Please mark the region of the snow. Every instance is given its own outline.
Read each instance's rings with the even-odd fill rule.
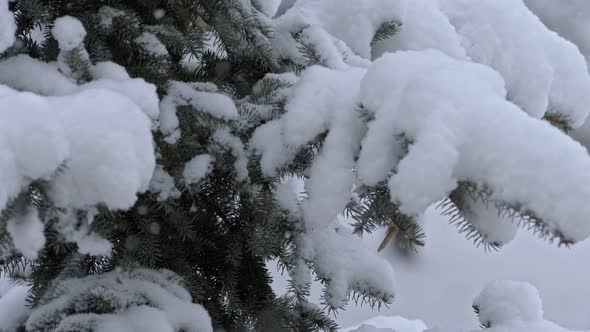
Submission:
[[[15,248],[26,258],[30,260],[36,259],[40,250],[44,247],[46,241],[44,233],[44,227],[43,223],[39,218],[37,210],[32,207],[25,215],[13,218],[7,221],[6,229],[12,238]]]
[[[362,124],[356,112],[356,98],[364,70],[358,69],[353,69],[346,71],[336,71],[318,67],[313,67],[303,74],[299,82],[302,89],[294,92],[291,100],[287,107],[288,112],[285,118],[285,127],[284,131],[287,144],[297,144],[312,139],[326,127],[330,128],[329,132],[319,154],[314,161],[309,171],[309,179],[306,183],[306,188],[309,198],[303,202],[303,208],[306,224],[311,227],[332,222],[350,200],[354,179],[354,158],[358,151],[363,133]],[[312,91],[310,82],[315,82],[320,85]],[[308,125],[315,122],[318,127]],[[308,135],[301,138],[296,136]]]
[[[15,37],[16,25],[14,20],[14,16],[8,9],[8,0],[0,0],[0,53],[5,51],[8,48],[13,45],[15,41]]]
[[[467,59],[465,50],[461,44],[461,38],[456,32],[454,27],[450,24],[449,19],[441,10],[440,5],[440,0],[407,0],[403,9],[398,15],[403,24],[401,30],[394,36],[378,42],[374,45],[372,55],[373,59],[378,58],[386,52],[391,52],[403,50],[414,50],[437,49],[450,56],[460,59]]]
[[[167,200],[171,198],[179,198],[181,194],[179,190],[175,186],[174,178],[159,165],[157,165],[155,169],[150,183],[149,190],[152,192],[158,193],[158,200],[163,201]]]
[[[367,0],[360,2],[352,0],[343,1],[337,0],[302,0],[296,2],[294,6],[282,16],[280,20],[287,20],[289,16],[299,16],[305,19],[309,25],[318,27],[348,45],[354,52],[362,57],[370,59],[371,55],[370,44],[375,33],[382,24],[395,19],[400,19],[400,15],[404,10],[406,1],[384,0]],[[360,21],[358,17],[364,17]]]
[[[442,7],[459,34],[464,38],[463,44],[473,61],[488,65],[500,72],[505,80],[509,99],[518,105],[531,116],[541,118],[549,108],[567,116],[573,127],[579,127],[588,115],[587,105],[590,101],[590,80],[587,67],[583,57],[575,46],[546,28],[536,16],[530,12],[521,0],[504,0],[500,1],[490,0],[474,2],[467,0],[442,0]],[[515,31],[526,31],[526,33],[515,33]]]
[[[274,193],[275,197],[279,206],[286,210],[291,214],[297,214],[299,209],[298,203],[299,199],[298,194],[297,196],[295,186],[297,183],[297,178],[287,177],[282,180],[277,186]]]
[[[541,300],[538,292],[536,288],[528,283],[504,280],[490,282],[479,295],[475,298],[474,303],[479,309],[480,322],[484,325],[492,326],[485,331],[496,332],[511,332],[519,331],[542,332],[566,332],[570,331],[553,323],[543,319],[543,312]]]
[[[260,162],[263,175],[271,177],[276,176],[276,170],[289,162],[296,153],[293,148],[289,153],[289,147],[285,146],[280,138],[282,129],[282,121],[276,120],[272,120],[256,128],[250,141],[250,146],[261,155],[261,160]]]
[[[230,132],[229,128],[225,127],[221,127],[214,132],[211,138],[213,142],[221,146],[228,147],[230,150],[234,158],[235,156],[234,168],[237,174],[238,180],[246,180],[248,177],[248,170],[247,166],[248,162],[248,158],[247,158],[244,145],[241,140]]]
[[[355,327],[345,328],[340,331],[345,332],[423,332],[427,327],[421,320],[409,320],[399,316],[376,316]]]
[[[299,245],[302,251],[302,258],[314,262],[314,271],[318,278],[329,280],[324,290],[323,299],[330,308],[340,308],[348,302],[350,290],[381,299],[388,304],[394,299],[395,276],[391,265],[376,255],[376,252],[363,245],[360,239],[345,229],[336,229],[332,226],[312,230],[302,236]]]
[[[590,323],[586,311],[590,289],[586,281],[590,276],[590,272],[584,262],[590,259],[590,243],[585,241],[569,249],[559,248],[539,239],[529,232],[519,232],[514,240],[499,251],[486,251],[473,245],[472,241],[465,241],[465,234],[459,234],[454,226],[448,224],[448,218],[440,215],[441,211],[431,207],[420,221],[427,236],[425,246],[416,254],[407,255],[395,249],[395,244],[391,244],[379,255],[395,268],[397,283],[396,298],[390,306],[377,312],[366,305],[350,305],[336,318],[342,327],[356,326],[377,315],[400,315],[410,319],[421,319],[430,327],[443,328],[439,332],[478,331],[479,322],[471,307],[474,298],[491,280],[521,280],[537,286],[544,303],[545,318],[571,330],[590,330]],[[376,251],[387,230],[380,230],[372,234],[364,234],[363,239],[364,245]],[[321,285],[313,285],[312,290],[312,299],[318,302],[321,294]],[[283,291],[280,275],[274,274],[277,292]]]
[[[18,90],[22,90],[46,96],[57,95],[64,95],[72,93],[76,90],[76,85],[58,71],[57,63],[46,63],[32,58],[27,55],[18,55],[4,60],[0,61],[0,83],[11,87]]]
[[[174,332],[173,328],[169,324],[165,315],[160,311],[154,308],[146,306],[141,306],[137,307],[133,307],[118,315],[105,319],[96,330],[98,332],[115,332],[119,331],[140,332],[146,331],[147,332]]]
[[[136,104],[145,115],[152,120],[158,119],[159,113],[159,101],[155,85],[146,82],[140,78],[127,79],[119,78],[114,79],[108,78],[102,78],[85,84],[80,87],[83,90],[88,90],[103,89],[112,91],[118,93],[127,97]],[[120,72],[111,72],[107,75],[114,76],[122,76]],[[102,75],[107,74],[103,72]]]
[[[246,181],[249,148],[260,154],[263,175],[273,176],[322,133],[328,134],[310,168],[305,170],[307,198],[301,200],[294,194],[292,181],[287,179],[276,189],[276,199],[288,213],[305,217],[305,231],[295,245],[302,255],[292,276],[296,285],[305,285],[311,280],[310,268],[326,282],[325,301],[334,309],[347,303],[351,290],[390,301],[400,291],[394,288],[394,273],[389,263],[334,222],[359,184],[374,185],[386,180],[393,200],[409,215],[421,217],[431,205],[443,199],[463,180],[490,191],[486,201],[469,201],[466,205],[469,224],[490,242],[506,244],[517,236],[517,227],[507,215],[498,215],[495,204],[509,203],[533,212],[547,224],[548,230],[568,241],[579,242],[590,236],[588,196],[590,192],[590,158],[585,148],[540,118],[550,111],[565,116],[570,126],[579,127],[590,112],[590,79],[585,59],[576,46],[588,57],[587,20],[584,14],[588,6],[576,0],[564,4],[541,0],[424,0],[406,1],[384,0],[289,0],[259,3],[266,14],[279,16],[271,22],[276,32],[272,42],[282,56],[301,66],[308,63],[298,46],[312,47],[322,66],[307,67],[300,75],[283,74],[294,87],[283,89],[258,108],[268,122],[256,129],[248,147],[227,126],[214,131],[210,153],[196,156],[184,166],[183,179],[175,179],[161,167],[155,167],[150,127],[157,121],[169,144],[181,137],[176,109],[183,105],[225,121],[240,120],[234,101],[211,84],[172,82],[160,103],[154,86],[140,79],[131,79],[124,68],[108,61],[91,66],[93,81],[78,87],[61,74],[57,63],[44,63],[22,55],[0,61],[0,82],[27,94],[0,85],[0,183],[0,208],[4,206],[34,179],[52,180],[52,197],[60,207],[89,210],[89,219],[76,228],[66,214],[58,229],[68,240],[78,243],[81,253],[104,254],[112,249],[106,240],[88,232],[94,206],[102,203],[113,209],[126,209],[135,202],[137,193],[150,189],[161,201],[181,195],[174,181],[196,183],[210,172],[212,159],[219,151],[232,153],[238,178]],[[489,331],[566,331],[543,318],[539,293],[529,285],[504,281],[490,284],[477,299],[483,322],[495,322]],[[168,331],[193,329],[192,315],[180,309],[190,298],[171,290],[180,301],[158,294],[155,307],[135,305],[119,315],[103,316],[96,330],[148,330]],[[32,213],[22,220],[9,220],[7,227],[16,249],[33,259],[44,242],[41,223]],[[63,52],[81,46],[86,32],[80,22],[72,17],[57,18],[52,32]],[[4,1],[0,0],[0,52],[14,43],[14,23]],[[153,33],[145,32],[134,41],[156,57],[168,55],[166,48]],[[376,30],[391,19],[403,21],[401,33],[370,46]],[[450,290],[473,288],[473,281],[464,277],[451,281],[440,275],[449,257],[443,257],[433,274],[451,283]],[[427,328],[418,322],[407,327],[383,326],[374,321],[355,328],[359,331]],[[103,6],[98,16],[104,29],[123,11]],[[447,294],[436,301],[423,301],[422,306],[445,311],[454,300]],[[98,317],[81,315],[61,321],[63,329]],[[587,123],[572,136],[589,147]],[[150,282],[130,282],[132,290],[156,289]],[[366,124],[357,117],[360,107],[375,119]],[[285,114],[274,114],[271,104],[285,102]],[[498,274],[513,269],[503,266]],[[209,322],[205,313],[198,318]],[[407,323],[400,319],[390,325]],[[568,265],[584,265],[574,260]]]
[[[150,110],[148,103],[152,103],[151,110],[157,110],[157,97],[155,87],[141,80],[111,81],[105,78],[78,88],[59,72],[54,63],[46,64],[22,55],[13,57],[0,63],[3,83],[22,90],[31,90],[46,97],[27,92],[17,92],[1,85],[0,98],[3,108],[0,114],[0,149],[2,153],[0,164],[3,185],[0,191],[0,207],[4,207],[33,180],[49,180],[49,194],[57,207],[66,209],[55,228],[68,240],[77,243],[79,252],[100,255],[110,255],[111,243],[97,235],[89,233],[89,226],[93,219],[92,208],[98,204],[104,204],[111,209],[126,209],[133,205],[137,198],[137,193],[147,189],[155,164],[154,150],[151,132],[151,123],[145,114]],[[36,216],[36,211],[29,211],[25,216],[10,221],[7,226],[16,248],[27,258],[34,259],[44,244],[43,225]],[[89,219],[81,224],[67,209],[81,209],[89,212]],[[117,65],[101,65],[96,75],[108,76]],[[125,88],[119,83],[132,82],[135,89]],[[60,25],[69,20],[65,19],[57,25],[56,32],[65,27]],[[123,78],[120,71],[115,76]]]
[[[503,280],[504,281],[494,281],[488,284],[480,294],[474,299],[474,305],[478,308],[480,322],[485,325],[489,323],[493,325],[509,323],[513,320],[527,320],[525,321],[540,320],[543,316],[543,312],[541,300],[537,289],[527,283]]]
[[[166,48],[158,38],[153,34],[149,32],[144,32],[140,35],[134,39],[134,42],[140,45],[144,50],[152,55],[157,56],[167,56],[168,52]]]
[[[3,184],[0,190],[0,208],[4,208],[9,201],[16,196],[31,179],[48,179],[52,174],[68,156],[69,143],[64,135],[63,124],[52,116],[52,109],[43,98],[29,93],[18,93],[13,90],[4,95],[0,95],[0,101],[4,107],[0,113],[0,151],[2,151],[0,159],[0,180]]]
[[[537,15],[548,28],[557,33],[562,37],[576,44],[579,49],[586,58],[587,62],[590,61],[590,39],[587,32],[590,28],[590,8],[585,0],[570,0],[566,2],[557,2],[550,0],[524,0],[525,4],[533,13]]]
[[[73,328],[100,331],[118,332],[137,331],[176,331],[181,330],[189,332],[212,332],[211,320],[208,314],[201,305],[192,303],[190,294],[181,285],[181,281],[167,270],[145,270],[139,269],[130,271],[116,271],[84,278],[66,280],[67,287],[57,287],[48,295],[50,300],[33,311],[26,323],[27,330],[33,330],[40,328],[53,327],[57,330],[69,330]],[[99,314],[88,314],[80,301],[87,297],[95,297],[99,296],[119,309],[127,308],[122,312]]]
[[[13,280],[0,278],[0,290],[0,329],[11,331],[25,323],[30,311],[26,306],[27,302],[26,303],[29,287],[21,285],[9,284],[14,282]],[[2,291],[4,287],[6,290]]]
[[[92,77],[96,80],[105,79],[122,80],[131,79],[125,68],[122,66],[110,61],[105,61],[103,62],[99,62],[92,66],[90,70]]]
[[[163,9],[155,9],[153,15],[154,13],[154,17],[156,20],[160,20],[166,15],[166,11]]]
[[[51,31],[54,38],[58,41],[59,47],[62,51],[69,51],[74,49],[81,45],[86,35],[86,31],[84,27],[81,22],[77,19],[73,17],[69,16],[65,16],[55,19],[54,26]]]
[[[275,14],[278,8],[281,4],[281,0],[254,0],[252,2],[255,7],[263,13],[268,16],[271,17]]]
[[[347,63],[368,64],[368,60],[362,58],[355,54],[353,50],[347,44],[330,33],[316,15],[321,15],[313,10],[315,7],[323,3],[315,0],[298,2],[293,8],[273,22],[274,35],[270,38],[273,46],[281,56],[290,60],[297,65],[307,65],[309,61],[318,60],[320,64],[332,68],[337,68],[342,69],[347,67]],[[302,48],[312,50],[312,59],[308,59],[301,51]],[[358,26],[362,28],[365,25],[359,25],[357,20],[351,27]],[[348,13],[349,19],[354,13]],[[357,37],[361,34],[359,32],[354,35]],[[370,43],[372,36],[367,37]],[[294,35],[298,35],[297,40],[295,39]],[[336,17],[331,19],[336,22]]]
[[[198,182],[208,174],[211,170],[214,159],[208,154],[201,154],[203,155],[198,155],[193,158],[187,163],[185,165],[183,172],[183,177],[186,183],[193,184]]]
[[[62,122],[66,137],[70,143],[70,153],[66,169],[57,175],[52,188],[52,197],[59,206],[82,208],[102,203],[113,209],[125,209],[131,207],[136,200],[136,193],[147,190],[155,164],[154,149],[151,134],[151,124],[136,104],[123,95],[106,90],[94,89],[84,91],[65,97],[53,97],[49,100]]]
[[[177,107],[182,106],[192,106],[195,111],[207,113],[215,117],[226,120],[236,120],[238,117],[238,112],[232,99],[224,94],[217,92],[216,86],[211,83],[192,83],[176,81],[170,81],[168,86],[167,93],[162,99],[160,103],[160,114],[159,118],[160,124],[160,131],[170,137],[169,143],[175,143],[180,135],[178,118],[176,114]]]
[[[113,22],[112,22],[114,18],[125,15],[125,12],[119,9],[114,8],[109,6],[102,6],[98,11],[97,15],[100,21],[100,25],[105,28],[109,28],[111,27]]]
[[[505,95],[502,78],[488,67],[452,59],[437,51],[409,51],[387,55],[375,61],[363,79],[361,90],[363,104],[376,111],[376,120],[370,124],[359,162],[359,173],[362,179],[372,184],[386,176],[389,170],[397,166],[397,173],[390,178],[389,185],[393,199],[401,204],[402,211],[411,215],[421,214],[428,206],[442,199],[456,186],[457,180],[469,180],[488,187],[493,192],[492,201],[518,202],[542,218],[551,231],[562,234],[567,241],[581,241],[590,235],[590,225],[584,221],[590,210],[586,211],[583,197],[587,197],[590,186],[582,184],[590,180],[585,170],[590,166],[588,154],[581,146],[544,121],[533,119],[504,99]],[[389,137],[402,133],[414,141],[408,152],[396,166],[396,156],[382,158],[379,153],[400,150]],[[361,169],[363,165],[371,165],[369,171]],[[563,197],[557,203],[552,197]]]

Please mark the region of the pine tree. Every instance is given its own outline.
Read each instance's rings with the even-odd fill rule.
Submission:
[[[126,1],[54,0],[16,0],[9,4],[15,19],[15,39],[0,56],[0,74],[25,72],[26,67],[41,68],[61,83],[33,85],[17,75],[0,77],[0,83],[16,90],[35,92],[57,108],[73,100],[95,103],[94,107],[119,94],[137,107],[151,124],[155,164],[144,163],[135,149],[145,152],[142,143],[109,156],[151,176],[148,184],[111,171],[108,182],[95,181],[82,189],[107,196],[85,200],[87,194],[63,186],[63,178],[70,179],[79,160],[67,157],[39,177],[22,176],[21,190],[9,192],[0,219],[0,255],[3,271],[15,277],[23,270],[22,282],[32,286],[28,300],[32,313],[21,328],[27,331],[94,331],[147,328],[132,322],[154,316],[169,331],[212,331],[212,327],[229,331],[336,331],[338,327],[328,313],[344,308],[350,298],[377,307],[393,301],[392,269],[362,245],[356,236],[385,227],[388,232],[381,249],[389,242],[407,250],[418,250],[426,238],[418,222],[420,211],[441,199],[447,215],[477,243],[496,249],[512,239],[517,224],[532,228],[542,236],[569,245],[587,236],[587,229],[574,229],[554,218],[561,215],[543,209],[543,199],[512,188],[497,190],[504,180],[487,174],[498,164],[509,174],[521,173],[493,159],[483,171],[469,164],[465,173],[453,178],[445,159],[429,161],[423,158],[424,143],[449,154],[472,156],[443,131],[447,129],[457,136],[472,129],[459,127],[424,113],[430,124],[413,125],[412,114],[389,112],[397,102],[411,110],[415,102],[395,89],[410,83],[412,72],[431,71],[433,79],[424,81],[424,91],[437,91],[461,111],[480,106],[489,116],[492,105],[501,109],[499,116],[547,137],[565,152],[580,153],[565,134],[527,115],[498,92],[496,72],[440,52],[419,50],[381,55],[376,51],[390,48],[405,27],[393,2],[380,16],[368,15],[371,5],[359,5],[360,14],[371,18],[363,37],[343,35],[337,19],[320,24],[333,2],[308,1],[317,17],[296,16],[305,4],[286,1],[276,14],[287,12],[275,20],[268,16],[263,1],[231,0],[156,0]],[[556,103],[544,119],[564,131],[578,126],[574,106]],[[275,261],[292,278],[288,295],[278,296],[272,289],[268,261]],[[458,84],[474,85],[462,96],[437,84],[447,69],[457,71]],[[324,287],[324,309],[308,301],[312,271]],[[128,183],[133,195],[131,202],[117,200],[111,189]],[[590,159],[585,156],[565,166],[573,178]],[[334,221],[341,212],[353,221],[353,234]],[[19,242],[21,228],[39,239],[31,249],[30,238]],[[299,180],[307,182],[301,198],[291,185]],[[490,213],[502,219],[497,231],[489,227]],[[409,171],[414,167],[433,183],[416,180]],[[118,138],[126,139],[125,123],[110,119],[112,125],[121,125]],[[541,156],[526,154],[520,160],[530,166]],[[393,124],[390,113],[409,119],[406,124]],[[474,116],[466,111],[455,116],[473,121]],[[473,140],[475,147],[487,144],[486,138]],[[480,94],[488,98],[485,103],[469,97]],[[536,183],[535,190],[553,184],[548,181]],[[121,141],[112,140],[107,142],[114,150]],[[373,157],[382,155],[390,159],[373,162]],[[140,136],[144,127],[128,129]],[[585,211],[566,216],[577,220]],[[489,135],[500,138],[503,133],[499,130]],[[582,194],[586,177],[579,182]],[[452,177],[439,179],[438,173]]]

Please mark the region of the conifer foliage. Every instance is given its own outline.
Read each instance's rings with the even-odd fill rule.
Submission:
[[[338,327],[328,313],[344,308],[351,298],[377,307],[395,300],[392,267],[360,241],[359,235],[381,228],[389,229],[386,243],[416,251],[426,239],[417,220],[427,207],[441,201],[445,212],[474,242],[496,249],[513,239],[519,225],[531,228],[541,236],[568,245],[589,237],[590,156],[568,133],[583,125],[590,109],[590,79],[584,57],[573,44],[547,29],[521,1],[490,1],[306,0],[278,2],[255,0],[0,0],[0,264],[4,273],[30,286],[27,318],[11,328],[32,331],[336,331]],[[267,263],[275,260],[291,280],[287,295],[274,294]],[[323,307],[308,301],[312,275],[324,285]],[[527,80],[510,71],[522,64]],[[501,17],[506,10],[518,10],[521,17]],[[531,38],[510,33],[510,29],[529,31]],[[338,221],[340,214],[350,217],[351,226]],[[523,53],[523,37],[534,57]]]

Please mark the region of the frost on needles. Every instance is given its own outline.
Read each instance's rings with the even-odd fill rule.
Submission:
[[[387,242],[415,250],[427,240],[417,220],[434,203],[476,244],[497,248],[510,242],[522,226],[560,244],[573,244],[590,237],[590,172],[588,117],[590,99],[589,48],[581,33],[585,23],[567,19],[579,2],[558,5],[542,0],[365,0],[300,0],[296,1],[234,0],[108,2],[73,0],[0,0],[0,261],[2,272],[28,286],[28,308],[0,328],[34,331],[166,331],[257,330],[336,331],[338,327],[328,314],[354,300],[378,307],[395,300],[395,272],[387,262],[358,238],[365,232],[388,228]],[[291,280],[287,295],[274,294],[266,262],[276,260]],[[312,277],[325,285],[321,306],[308,301]],[[137,323],[149,316],[153,324]]]

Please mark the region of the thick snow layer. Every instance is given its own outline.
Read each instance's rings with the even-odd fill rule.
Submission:
[[[110,61],[106,61],[104,62],[99,62],[90,68],[91,76],[96,80],[105,79],[122,80],[131,79],[125,68],[122,66]]]
[[[314,161],[309,171],[309,179],[306,183],[306,188],[309,198],[303,202],[304,217],[309,227],[330,223],[341,213],[350,199],[354,180],[354,157],[358,152],[363,132],[362,123],[356,111],[356,99],[364,69],[354,69],[339,71],[318,67],[312,67],[305,72],[299,81],[299,85],[287,106],[288,112],[284,118],[284,134],[286,145],[302,146],[304,142],[309,141],[329,127],[329,132],[319,154]],[[318,85],[313,90],[311,81]]]
[[[294,6],[280,19],[285,20],[290,16],[297,16],[304,19],[311,25],[317,25],[326,31],[331,35],[346,43],[356,54],[368,59],[371,57],[371,52],[370,45],[375,33],[382,24],[395,19],[399,20],[406,1],[384,0],[367,0],[362,2],[351,0],[342,1],[340,0],[301,0],[296,2]],[[359,17],[363,18],[361,21]]]
[[[26,300],[27,298],[29,287],[21,285],[10,285],[14,280],[0,278],[0,330],[15,331],[20,326],[24,324],[29,314],[30,309],[28,309]]]
[[[251,3],[263,13],[268,16],[271,17],[276,13],[278,8],[281,4],[281,0],[253,0]]]
[[[44,233],[44,227],[43,223],[39,218],[38,211],[32,207],[25,215],[11,219],[7,222],[6,229],[12,238],[15,248],[26,258],[30,260],[36,259],[40,250],[44,247],[46,241]]]
[[[77,47],[81,45],[86,35],[86,31],[84,27],[81,22],[77,19],[73,17],[69,16],[64,16],[56,19],[54,23],[54,26],[51,31],[54,38],[58,41],[59,47],[61,50],[66,51],[72,50]]]
[[[282,121],[278,120],[272,120],[256,128],[253,134],[249,145],[256,150],[261,156],[261,161],[260,161],[262,173],[266,176],[275,176],[277,169],[288,163],[297,152],[293,149],[289,153],[289,147],[284,145],[281,137],[282,125]]]
[[[468,0],[442,0],[443,10],[449,17],[451,22],[464,39],[463,43],[469,56],[475,61],[489,66],[500,72],[505,80],[508,92],[508,98],[533,117],[541,118],[548,109],[565,115],[574,127],[580,126],[588,115],[589,111],[587,106],[590,102],[590,78],[584,58],[573,44],[547,29],[535,15],[531,13],[521,0],[488,0],[475,2]],[[526,31],[526,33],[515,33],[515,31]]]
[[[550,0],[524,0],[527,7],[540,18],[547,27],[557,33],[562,37],[574,43],[586,57],[587,62],[590,62],[590,36],[587,34],[590,29],[590,8],[586,0],[571,0],[558,2]]]
[[[473,303],[478,309],[480,322],[485,325],[490,324],[494,325],[510,323],[511,321],[518,320],[533,321],[542,319],[543,315],[542,303],[538,292],[536,288],[528,283],[509,281],[493,281],[487,285],[484,289],[475,299]]]
[[[114,209],[124,209],[134,205],[136,194],[147,189],[155,164],[154,150],[151,133],[151,123],[145,114],[156,117],[158,109],[157,95],[154,86],[139,79],[132,80],[113,64],[97,66],[96,76],[105,77],[91,83],[78,87],[61,74],[54,63],[44,63],[22,55],[0,62],[1,82],[17,89],[51,96],[44,97],[28,92],[18,92],[0,85],[0,103],[4,106],[0,115],[0,147],[2,154],[0,162],[2,188],[0,192],[0,208],[2,208],[32,181],[37,179],[50,181],[50,195],[59,208],[90,209],[99,203]],[[44,243],[43,224],[32,214],[10,221],[8,227],[16,249],[29,258],[35,258]],[[77,243],[81,253],[109,254],[111,247],[108,241],[97,236],[88,234],[88,223],[77,228],[73,224],[74,218],[67,217],[58,224],[59,231],[69,240]],[[56,25],[57,37],[73,40],[76,35],[69,35],[69,19],[62,18],[61,23]],[[68,33],[60,34],[60,29],[67,29]]]
[[[56,63],[46,63],[32,58],[27,55],[19,55],[0,61],[0,84],[7,85],[15,89],[34,93],[47,96],[62,95],[73,93],[77,89],[75,84],[59,72],[58,67]]]
[[[365,324],[364,324],[359,327],[353,330],[349,330],[352,332],[395,332],[398,330],[394,330],[389,328],[377,328],[371,325]]]
[[[149,187],[150,192],[158,193],[158,201],[164,201],[170,198],[177,198],[181,196],[181,194],[175,184],[174,178],[165,170],[159,165],[155,168]]]
[[[571,331],[543,319],[543,312],[541,300],[537,289],[533,286],[527,283],[502,280],[489,283],[479,295],[474,299],[474,304],[479,310],[479,319],[482,325],[492,326],[485,331],[496,332],[515,332],[519,331],[536,332],[571,332]]]
[[[26,322],[27,329],[34,330],[38,328],[54,327],[58,330],[70,330],[75,327],[96,331],[122,332],[165,331],[212,332],[211,320],[208,314],[201,305],[191,303],[191,296],[181,285],[175,282],[171,273],[167,271],[141,270],[126,272],[110,272],[105,274],[78,279],[70,279],[65,281],[67,287],[58,287],[51,293],[49,301],[35,309]],[[80,307],[80,299],[90,296],[101,296],[122,312],[118,312],[107,314],[92,314],[84,313],[84,308]]]
[[[153,120],[158,119],[159,113],[159,101],[155,85],[145,82],[142,78],[126,79],[121,79],[117,78],[113,79],[109,78],[103,78],[84,84],[79,88],[83,90],[103,89],[112,91],[124,95],[134,102],[146,116]],[[122,72],[112,72],[108,74],[103,72],[98,75],[122,76]],[[98,70],[105,70],[104,66]],[[115,70],[112,66],[111,70]]]
[[[363,79],[361,90],[363,103],[376,112],[376,120],[370,124],[359,162],[359,175],[370,184],[384,178],[389,170],[397,166],[397,173],[388,181],[393,199],[401,203],[402,210],[410,214],[420,214],[430,205],[443,198],[456,186],[457,180],[468,180],[490,187],[493,199],[506,202],[517,202],[534,212],[546,222],[551,230],[572,241],[581,241],[590,235],[590,224],[586,222],[590,209],[583,201],[590,195],[590,177],[586,171],[590,166],[590,158],[583,147],[546,122],[531,118],[512,104],[506,101],[502,78],[497,73],[482,65],[454,60],[436,51],[400,52],[384,56],[376,61]],[[375,162],[383,159],[382,152],[399,151],[391,137],[403,133],[413,141],[406,156],[396,165],[395,155],[384,162]],[[371,171],[362,170],[362,165],[370,165]],[[558,202],[553,197],[562,197]]]
[[[320,229],[313,229],[302,237],[299,245],[304,259],[314,262],[314,272],[320,278],[330,280],[324,291],[324,299],[331,308],[339,308],[348,302],[350,290],[373,296],[382,299],[389,304],[394,298],[395,275],[391,265],[378,256],[376,252],[364,246],[359,238],[353,235],[346,229],[335,229],[331,226]]]
[[[8,48],[13,45],[15,41],[15,37],[16,25],[14,20],[14,16],[8,9],[8,0],[0,0],[0,52],[4,52]]]
[[[460,59],[466,59],[466,53],[461,44],[461,38],[450,23],[448,17],[440,10],[440,0],[410,0],[405,2],[403,10],[398,15],[403,25],[401,29],[398,33],[391,37],[376,43],[373,48],[373,58],[378,58],[386,52],[391,52],[403,50],[414,50],[437,49],[445,53],[450,56]]]
[[[186,183],[193,184],[198,182],[208,174],[211,170],[214,159],[208,154],[201,154],[203,155],[198,155],[193,158],[187,163],[185,165],[183,172],[183,177]]]
[[[0,114],[0,167],[0,181],[2,185],[0,189],[0,209],[4,208],[10,199],[15,197],[31,179],[48,179],[63,162],[69,157],[70,143],[64,133],[65,129],[64,124],[55,115],[55,111],[44,98],[28,93],[19,93],[8,89],[0,97],[2,108]]]
[[[92,89],[65,97],[51,97],[49,101],[62,123],[70,148],[66,169],[62,172],[58,173],[52,188],[52,197],[60,206],[82,208],[102,203],[113,209],[123,209],[131,207],[136,199],[136,193],[147,190],[155,164],[154,149],[151,134],[151,123],[135,103],[123,95],[106,90]]]

